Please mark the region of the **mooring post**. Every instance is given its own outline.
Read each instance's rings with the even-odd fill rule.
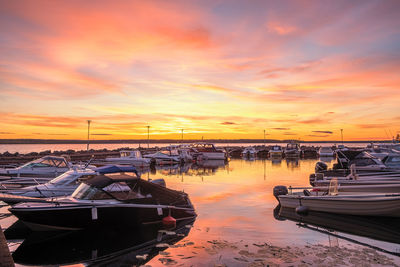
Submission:
[[[0,267],[13,267],[15,266],[13,260],[13,259],[9,250],[6,239],[2,230],[1,225],[0,227]]]

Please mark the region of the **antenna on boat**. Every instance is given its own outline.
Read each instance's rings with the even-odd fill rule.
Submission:
[[[147,143],[147,147],[149,150],[149,132],[150,126],[149,125],[145,127],[147,127],[147,136],[148,134]]]
[[[84,169],[86,169],[90,164],[93,160],[94,159],[94,155],[92,155],[88,162],[85,164]]]
[[[265,129],[263,130],[264,134],[264,141],[263,139],[264,146],[265,148],[265,140],[266,130]]]
[[[341,130],[341,140],[343,146],[343,129],[339,129]]]

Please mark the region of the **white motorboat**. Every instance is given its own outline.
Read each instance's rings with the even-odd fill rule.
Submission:
[[[384,145],[375,144],[371,144],[367,146],[365,150],[367,152],[374,157],[375,157],[381,160],[390,154],[392,150],[388,147]]]
[[[40,177],[55,177],[69,170],[73,165],[69,162],[63,157],[55,156],[46,156],[27,163],[19,167],[15,168],[0,169],[0,176],[15,177],[37,176]]]
[[[179,144],[177,145],[171,145],[166,147],[166,151],[168,151],[170,156],[176,156],[180,158],[180,162],[189,163],[189,162],[193,162],[193,157],[191,154],[192,150],[189,145],[185,144]]]
[[[170,164],[171,165],[181,163],[181,158],[179,154],[176,154],[171,151],[157,151],[157,152],[150,154],[144,155],[143,157],[150,160],[152,162],[153,162],[158,165],[166,165]]]
[[[346,151],[337,151],[338,161],[337,166],[343,168],[343,169],[347,168],[353,164],[355,165],[357,171],[370,171],[383,170],[387,168],[382,162],[382,161],[368,153],[364,151],[355,151],[350,150]]]
[[[82,169],[76,168],[72,169],[46,183],[28,186],[20,188],[16,188],[17,183],[13,183],[12,182],[0,184],[0,195],[0,200],[9,203],[21,202],[24,197],[46,198],[53,197],[68,196],[72,194],[79,185],[80,183],[97,175],[128,172],[132,172],[137,173],[136,169],[131,166],[121,166],[109,165],[93,169],[86,168]],[[14,198],[8,195],[14,195],[21,196],[21,198]]]
[[[322,157],[334,157],[334,151],[329,147],[320,147],[318,151],[319,156]]]
[[[400,153],[391,153],[386,156],[386,157],[382,159],[383,165],[384,163],[386,167],[392,169],[399,169],[400,171]]]
[[[250,146],[251,147],[247,147],[243,149],[242,154],[241,152],[242,157],[252,158],[256,157],[257,153],[256,149],[254,147]]]
[[[400,217],[400,193],[385,193],[363,192],[341,192],[337,190],[329,188],[329,193],[325,195],[321,195],[318,191],[312,191],[304,190],[300,192],[289,192],[285,186],[278,186],[274,188],[274,194],[283,208],[296,208],[298,212],[317,211],[340,214],[344,214],[368,216],[377,216]]]
[[[290,142],[292,143],[288,143],[285,149],[284,153],[286,158],[298,158],[300,155],[301,150],[299,144],[294,142]]]
[[[361,185],[366,185],[381,184],[382,182],[386,182],[400,183],[400,171],[381,171],[367,172],[363,171],[358,173],[354,164],[350,165],[349,174],[345,173],[335,173],[331,171],[324,172],[319,171],[318,168],[325,168],[326,164],[318,161],[316,168],[316,173],[310,175],[310,185],[317,186],[328,185],[332,179],[336,179],[339,184],[346,185],[344,184],[354,185],[358,184]]]
[[[197,159],[201,158],[203,160],[225,160],[227,159],[227,155],[225,151],[221,149],[217,149],[214,145],[215,144],[207,143],[197,143],[193,145],[192,144],[191,149],[192,149],[194,154]]]
[[[274,145],[269,152],[270,157],[282,157],[283,153],[282,147],[278,145]]]
[[[121,150],[120,153],[120,157],[109,157],[105,159],[108,162],[116,164],[129,164],[139,168],[146,167],[150,166],[151,159],[142,157],[141,152],[138,150]]]

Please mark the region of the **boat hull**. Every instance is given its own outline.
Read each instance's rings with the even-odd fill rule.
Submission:
[[[315,196],[306,197],[295,195],[279,195],[279,201],[282,207],[287,208],[296,208],[300,206],[305,206],[311,211],[317,211],[341,214],[372,216],[379,216],[400,217],[400,196],[392,197],[368,198],[367,196],[358,198],[348,198],[344,197],[340,198],[333,196],[313,197]]]
[[[117,164],[129,164],[139,168],[148,167],[150,166],[150,160],[144,160],[132,159],[126,158],[128,159],[118,158],[107,158],[106,161],[110,163]]]
[[[225,157],[225,153],[221,152],[202,152],[201,155],[202,159],[207,160],[225,160],[226,156]]]
[[[75,205],[63,206],[64,205],[56,206],[58,205],[47,208],[25,208],[13,207],[9,209],[11,213],[21,220],[29,227],[35,231],[64,230],[79,230],[88,228],[113,226],[124,227],[130,227],[150,223],[159,222],[171,212],[171,216],[178,220],[181,219],[195,217],[196,215],[194,209],[190,209],[162,208],[130,207],[100,206],[101,207]]]

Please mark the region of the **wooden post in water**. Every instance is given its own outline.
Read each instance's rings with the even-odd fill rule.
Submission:
[[[6,239],[0,225],[0,267],[14,267],[15,265],[12,257],[9,250]]]

